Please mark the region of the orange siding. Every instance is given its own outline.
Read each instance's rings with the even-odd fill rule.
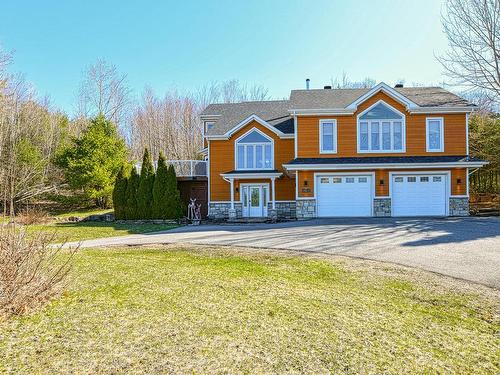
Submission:
[[[314,173],[350,173],[375,172],[375,196],[389,196],[390,192],[390,182],[389,173],[406,172],[448,172],[449,170],[432,170],[410,169],[403,169],[401,170],[349,170],[351,171],[344,170],[336,171],[332,170],[318,171],[299,171],[299,197],[314,197]],[[467,195],[467,169],[463,168],[451,169],[451,196],[452,195]],[[303,192],[303,188],[309,188],[311,192]],[[308,181],[307,187],[304,184],[304,180]],[[380,180],[385,181],[381,186]],[[458,183],[458,179],[461,179],[460,184]]]
[[[293,159],[294,155],[294,139],[281,139],[274,133],[257,122],[253,121],[237,132],[228,140],[212,140],[209,142],[210,152],[210,201],[230,201],[230,184],[222,179],[221,173],[228,172],[235,169],[234,147],[234,143],[236,139],[248,131],[253,128],[257,128],[267,135],[273,138],[274,142],[274,159],[275,167],[278,171],[283,172],[283,165]],[[295,200],[295,185],[294,180],[286,176],[282,176],[281,178],[276,180],[276,200]],[[239,199],[239,195],[235,193],[235,199]],[[262,182],[271,182],[268,179]]]
[[[297,120],[298,138],[298,157],[350,157],[354,156],[363,157],[377,156],[428,155],[466,155],[466,114],[414,114],[410,115],[400,103],[383,93],[378,93],[360,105],[357,112],[351,116],[299,116]],[[379,100],[383,100],[406,115],[406,153],[357,153],[357,115]],[[445,147],[444,152],[432,153],[426,152],[426,117],[444,117],[444,135]],[[337,153],[327,155],[319,153],[319,122],[320,118],[337,118]]]

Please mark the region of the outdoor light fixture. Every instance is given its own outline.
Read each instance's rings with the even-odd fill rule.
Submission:
[[[461,182],[461,178],[457,178],[457,184],[461,184],[462,180]]]
[[[308,186],[308,180],[304,180],[304,186]]]
[[[239,188],[237,186],[235,190],[237,192],[239,192]]]
[[[382,178],[379,182],[380,185],[384,185],[384,181]]]

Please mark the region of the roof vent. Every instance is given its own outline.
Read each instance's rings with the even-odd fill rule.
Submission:
[[[310,80],[308,77],[306,80],[306,90],[309,90],[310,88]]]
[[[328,85],[329,86],[324,86],[324,89],[332,89],[332,86]]]
[[[397,83],[395,86],[395,88],[403,88],[404,87],[403,83]]]

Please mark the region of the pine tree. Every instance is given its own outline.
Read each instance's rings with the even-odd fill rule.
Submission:
[[[144,152],[143,160],[141,169],[140,180],[137,193],[137,208],[138,218],[143,219],[148,219],[152,218],[153,189],[154,180],[155,178],[154,169],[150,155],[147,147]]]
[[[167,184],[168,176],[168,167],[166,163],[166,159],[161,151],[159,155],[157,170],[153,186],[153,201],[152,208],[153,218],[158,219],[165,219],[168,208],[168,195]]]
[[[130,172],[129,169],[130,169],[128,165],[124,164],[121,168],[116,178],[112,196],[113,200],[114,212],[115,218],[120,220],[125,219],[125,212],[127,196],[127,185]]]
[[[183,205],[180,197],[180,193],[177,187],[177,182],[175,170],[173,165],[169,165],[167,173],[167,193],[166,216],[167,219],[177,219],[181,217],[183,213]]]
[[[130,220],[131,219],[138,219],[137,208],[137,192],[139,184],[139,176],[135,167],[133,167],[130,176],[128,180],[126,194],[126,199],[125,218]]]

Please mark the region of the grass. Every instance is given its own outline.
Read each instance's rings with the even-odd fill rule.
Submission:
[[[183,248],[172,246],[155,249],[142,248],[83,250],[76,255],[74,271],[67,292],[37,313],[0,323],[0,371],[36,374],[55,373],[346,373],[499,373],[499,344],[498,293],[487,288],[463,287],[456,281],[400,267],[353,260],[323,260],[204,248]]]
[[[110,237],[153,232],[171,229],[178,226],[174,224],[162,224],[144,223],[140,224],[128,223],[100,222],[62,222],[27,226],[28,233],[42,232],[54,233],[53,243],[57,243],[99,238]]]
[[[111,209],[107,209],[85,208],[81,208],[83,209],[79,209],[71,211],[59,211],[51,212],[51,214],[55,217],[63,219],[65,218],[74,217],[86,217],[92,215],[100,215],[108,213],[112,213],[114,211]]]

